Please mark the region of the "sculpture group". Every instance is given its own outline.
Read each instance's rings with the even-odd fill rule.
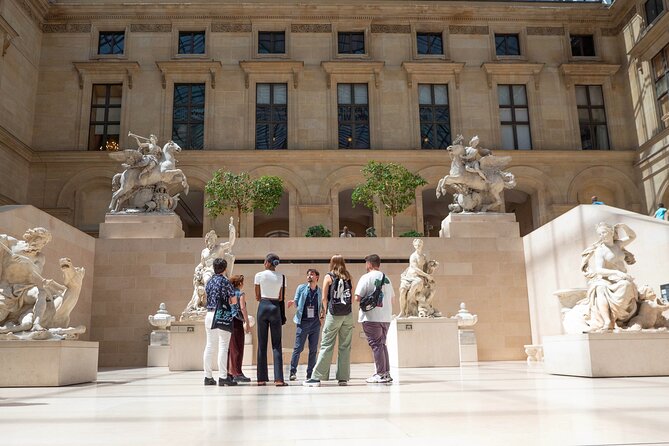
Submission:
[[[60,267],[63,274],[63,285],[42,276],[45,260],[42,250],[51,240],[51,234],[46,228],[37,227],[26,231],[22,240],[0,233],[0,339],[31,339],[35,340],[56,339],[76,339],[78,335],[85,332],[85,326],[69,327],[70,315],[78,300],[85,272],[84,268],[74,266],[69,258],[60,258]]]
[[[157,144],[157,137],[151,134],[149,139],[130,133],[127,135],[136,139],[139,148],[114,152],[110,152],[110,157],[123,163],[124,171],[115,175],[112,180],[112,197],[109,207],[110,212],[153,212],[170,213],[176,208],[179,197],[179,193],[172,195],[173,186],[180,186],[185,194],[188,194],[189,187],[185,175],[181,169],[176,168],[176,160],[174,154],[181,151],[180,147],[172,141],[167,142],[162,148]]]
[[[413,244],[415,251],[411,255],[409,261],[409,265],[401,275],[399,291],[400,308],[399,317],[440,317],[441,313],[431,305],[435,296],[435,281],[432,275],[439,264],[436,260],[428,260],[426,256],[423,252],[423,240],[419,239],[414,239]]]
[[[449,188],[456,191],[453,195],[453,202],[449,207],[450,211],[455,213],[466,212],[485,212],[492,210],[500,209],[503,204],[502,195],[503,190],[515,187],[516,182],[513,174],[502,170],[512,159],[508,156],[500,157],[493,155],[490,150],[477,147],[480,140],[477,136],[473,137],[468,146],[463,145],[464,138],[460,134],[447,149],[452,160],[449,174],[440,180],[436,192],[437,198],[447,195]]]
[[[636,234],[625,224],[612,225],[602,222],[596,226],[598,240],[582,252],[581,270],[588,281],[587,289],[560,290],[553,293],[559,298],[563,308],[563,326],[566,333],[602,332],[606,331],[659,329],[666,330],[669,324],[661,312],[668,310],[669,306],[657,297],[652,289],[647,286],[637,287],[626,266],[635,263],[635,258],[625,247],[636,239]]]

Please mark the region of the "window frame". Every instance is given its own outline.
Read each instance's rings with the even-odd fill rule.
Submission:
[[[412,58],[415,60],[449,60],[449,55],[450,53],[448,45],[450,37],[447,26],[438,26],[426,24],[411,25],[412,33]],[[443,54],[418,54],[418,34],[428,34],[441,34]]]
[[[259,56],[264,57],[262,56],[268,57],[285,56],[287,53],[287,38],[285,30],[259,30],[255,32],[257,33],[256,40],[257,38],[256,52]],[[276,52],[272,51],[265,53],[260,52],[260,46],[261,34],[270,34],[273,38],[274,35],[283,34],[283,52]],[[276,42],[272,39],[273,46]]]
[[[337,100],[336,102],[337,112],[337,148],[348,150],[369,150],[372,146],[372,138],[370,108],[370,88],[369,83],[361,82],[338,82],[334,87]],[[367,102],[364,104],[367,109],[367,121],[359,121],[355,119],[355,108],[364,105],[355,103],[355,85],[364,85],[367,91],[366,94]],[[366,122],[369,142],[367,147],[355,147],[359,138],[356,138],[357,133],[354,127],[360,122]],[[353,129],[351,138],[349,137],[350,146],[342,146],[341,141],[341,129],[342,123],[351,125]],[[339,102],[339,85],[346,85],[350,87],[351,103],[343,104]],[[339,118],[340,116],[340,107],[346,107],[350,109],[350,114],[354,119],[342,122]]]
[[[500,131],[500,149],[507,150],[535,150],[532,134],[532,127],[530,113],[530,100],[527,85],[525,84],[511,84],[498,83],[496,86],[498,99],[497,102],[498,108],[498,119]],[[517,125],[527,125],[529,137],[529,148],[524,149],[518,148],[518,142]],[[502,136],[502,126],[509,125],[513,128],[514,147],[510,148],[505,147],[501,147],[503,139]],[[515,106],[513,99],[513,86],[522,86],[525,90],[525,102],[524,106]],[[510,95],[510,105],[502,105],[499,100],[499,87],[509,87]],[[501,109],[511,109],[512,119],[511,121],[502,121],[499,112]],[[520,121],[516,120],[516,109],[520,109],[523,108],[527,110],[527,121]]]
[[[332,29],[332,60],[348,59],[349,60],[370,59],[372,39],[372,34],[369,24],[351,23],[352,24],[333,24]],[[339,53],[339,33],[362,33],[364,37],[364,54],[357,54]]]
[[[130,49],[131,39],[131,35],[129,26],[112,23],[103,27],[91,26],[89,60],[103,60],[107,59],[120,60],[127,60]],[[123,53],[117,54],[99,54],[99,44],[100,34],[104,33],[124,33],[124,44]]]
[[[604,89],[602,85],[596,84],[591,85],[583,84],[574,84],[574,93],[576,96],[576,103],[577,115],[579,123],[579,137],[581,141],[581,150],[611,150],[611,141],[608,123],[608,117],[606,111],[606,101],[604,97]],[[581,134],[581,124],[579,110],[588,110],[588,125],[591,135],[597,135],[593,130],[602,125],[606,128],[607,148],[594,147],[597,145],[597,138],[592,138],[593,142],[593,147],[589,149],[583,148],[583,140]],[[602,105],[592,105],[591,102],[590,88],[594,87],[600,88],[602,100]],[[585,87],[586,92],[587,104],[583,105],[579,104],[577,91],[579,87]],[[604,111],[604,119],[603,123],[593,121],[592,112],[595,109]]]
[[[662,111],[662,100],[665,99],[669,105],[669,44],[667,44],[654,56],[650,59],[650,66],[652,74],[653,86],[653,94],[655,99],[655,103],[660,124],[664,129],[669,128],[669,111],[663,114]],[[655,65],[655,59],[661,55],[664,62],[664,71],[662,75],[658,77]],[[658,96],[658,84],[663,81],[667,87],[664,93]]]
[[[495,47],[494,46],[495,55],[499,58],[515,57],[519,57],[523,55],[523,50],[521,46],[521,39],[519,33],[509,33],[505,32],[503,33],[494,33],[494,37]],[[497,51],[497,39],[500,37],[505,38],[504,43],[505,41],[505,47],[507,47],[506,38],[514,37],[517,39],[518,49],[518,54],[499,54]]]
[[[205,150],[205,140],[206,116],[207,82],[174,82],[172,85],[172,100],[171,139],[177,143],[184,150]],[[175,93],[178,86],[183,86],[185,85],[190,86],[188,94],[189,99],[186,106],[176,104],[175,99]],[[192,133],[191,125],[202,124],[202,147],[192,147]],[[175,126],[179,124],[185,124],[188,126],[186,144],[179,144],[175,137]],[[192,87],[196,85],[201,85],[203,89],[203,101],[201,105],[197,104],[194,105],[192,101]],[[186,112],[187,119],[183,121],[176,121],[177,108],[186,108]],[[190,119],[192,118],[194,108],[202,108],[202,120],[200,121]]]
[[[581,59],[585,58],[590,59],[598,57],[598,53],[597,48],[595,36],[594,34],[578,33],[570,33],[569,37],[570,49],[570,54],[572,58],[577,59]],[[583,37],[588,37],[592,39],[592,54],[578,54],[574,54],[574,47],[573,43],[574,39],[579,38],[581,39],[580,50],[585,53],[585,48],[583,44]]]
[[[447,148],[452,142],[451,110],[450,110],[451,100],[449,96],[449,87],[448,83],[418,83],[417,87],[418,95],[419,130],[420,134],[420,146],[421,150],[442,150]],[[430,141],[424,141],[428,137],[423,134],[423,126],[424,124],[421,117],[421,108],[428,107],[432,109],[432,113],[433,119],[428,123],[434,126],[438,125],[441,123],[435,119],[437,108],[446,108],[447,121],[448,125],[448,136],[446,144],[444,147],[432,146],[434,147],[425,147],[425,144]],[[446,93],[446,104],[435,104],[435,86],[441,86],[445,87]],[[431,104],[421,104],[420,99],[420,92],[421,86],[430,86]]]
[[[255,137],[254,150],[286,150],[288,147],[289,111],[289,107],[288,103],[289,99],[289,86],[287,82],[257,82],[255,85],[255,112]],[[285,123],[285,140],[281,147],[258,147],[258,140],[257,136],[258,132],[258,126],[268,124],[270,125],[270,138],[273,134],[273,125],[278,123]],[[270,104],[258,104],[258,87],[262,85],[270,85]],[[282,104],[274,104],[274,90],[276,85],[281,85],[285,86],[286,103]],[[258,108],[260,105],[269,109],[270,121],[261,121],[262,124],[259,124],[258,115]],[[285,121],[275,121],[272,119],[275,108],[284,108]]]
[[[181,28],[173,27],[172,32],[172,59],[206,59],[209,57],[211,36],[209,26],[205,27],[183,27]],[[180,37],[182,33],[192,33],[190,34],[200,33],[204,33],[204,53],[179,53],[180,41]]]
[[[649,27],[655,24],[659,19],[661,17],[665,14],[667,9],[667,5],[664,0],[644,0],[641,4],[641,8],[643,12],[643,16],[645,25],[645,28]],[[647,5],[652,1],[656,4],[655,5],[659,4],[662,8],[652,20],[649,20],[648,16],[648,12]]]
[[[125,46],[126,40],[126,34],[125,30],[118,30],[110,31],[106,30],[102,31],[102,30],[98,32],[98,43],[97,56],[122,56],[125,54],[126,44]],[[119,35],[123,36],[123,44],[120,53],[100,53],[101,45],[101,39],[103,35]]]
[[[88,125],[88,140],[86,145],[87,151],[103,151],[106,144],[109,140],[108,138],[107,127],[111,125],[118,125],[119,129],[117,144],[121,145],[121,127],[123,104],[123,82],[117,82],[113,83],[91,83],[91,92]],[[91,148],[91,132],[93,128],[100,125],[104,128],[102,141],[100,146],[96,148]],[[104,106],[99,106],[93,103],[94,96],[93,92],[96,86],[106,86]],[[111,88],[115,86],[120,87],[121,93],[119,104],[110,104],[110,98]],[[102,121],[93,121],[92,117],[94,109],[104,108],[104,117]],[[119,109],[119,121],[108,121],[109,109]]]

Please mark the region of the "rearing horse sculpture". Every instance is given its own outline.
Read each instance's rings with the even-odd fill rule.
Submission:
[[[112,182],[113,195],[109,207],[110,211],[117,212],[125,201],[140,188],[156,186],[162,183],[168,185],[180,183],[184,190],[184,194],[188,194],[189,187],[185,175],[181,169],[175,168],[176,161],[173,152],[180,152],[181,148],[172,141],[168,141],[162,149],[162,155],[153,168],[142,174],[141,164],[147,165],[143,159],[154,155],[144,155],[137,150],[125,150],[121,152],[111,152],[109,156],[118,161],[122,161],[126,169],[123,173],[119,173],[114,176]]]
[[[447,194],[447,186],[451,186],[457,191],[454,195],[454,203],[448,207],[454,212],[485,212],[492,209],[497,209],[502,206],[503,202],[501,195],[503,190],[515,187],[516,183],[513,174],[501,170],[510,162],[511,157],[499,157],[492,155],[490,151],[473,147],[466,147],[460,143],[463,137],[458,137],[455,145],[450,145],[447,149],[452,160],[451,167],[449,174],[440,180],[436,192],[437,198]],[[477,140],[476,136],[472,141]]]

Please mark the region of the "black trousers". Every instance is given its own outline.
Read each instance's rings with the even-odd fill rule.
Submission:
[[[280,308],[280,302],[277,300],[262,299],[259,303],[257,317],[258,349],[257,352],[257,381],[262,382],[269,381],[268,376],[267,353],[268,337],[271,332],[272,351],[273,353],[274,381],[284,381],[283,370],[282,341],[282,322]]]

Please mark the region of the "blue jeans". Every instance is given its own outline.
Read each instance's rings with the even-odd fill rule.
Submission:
[[[291,360],[290,369],[291,375],[296,373],[300,355],[303,350],[308,339],[309,345],[308,361],[307,370],[307,380],[311,377],[312,372],[316,362],[318,350],[318,343],[321,325],[318,317],[311,320],[303,320],[302,323],[297,325],[295,344]]]

